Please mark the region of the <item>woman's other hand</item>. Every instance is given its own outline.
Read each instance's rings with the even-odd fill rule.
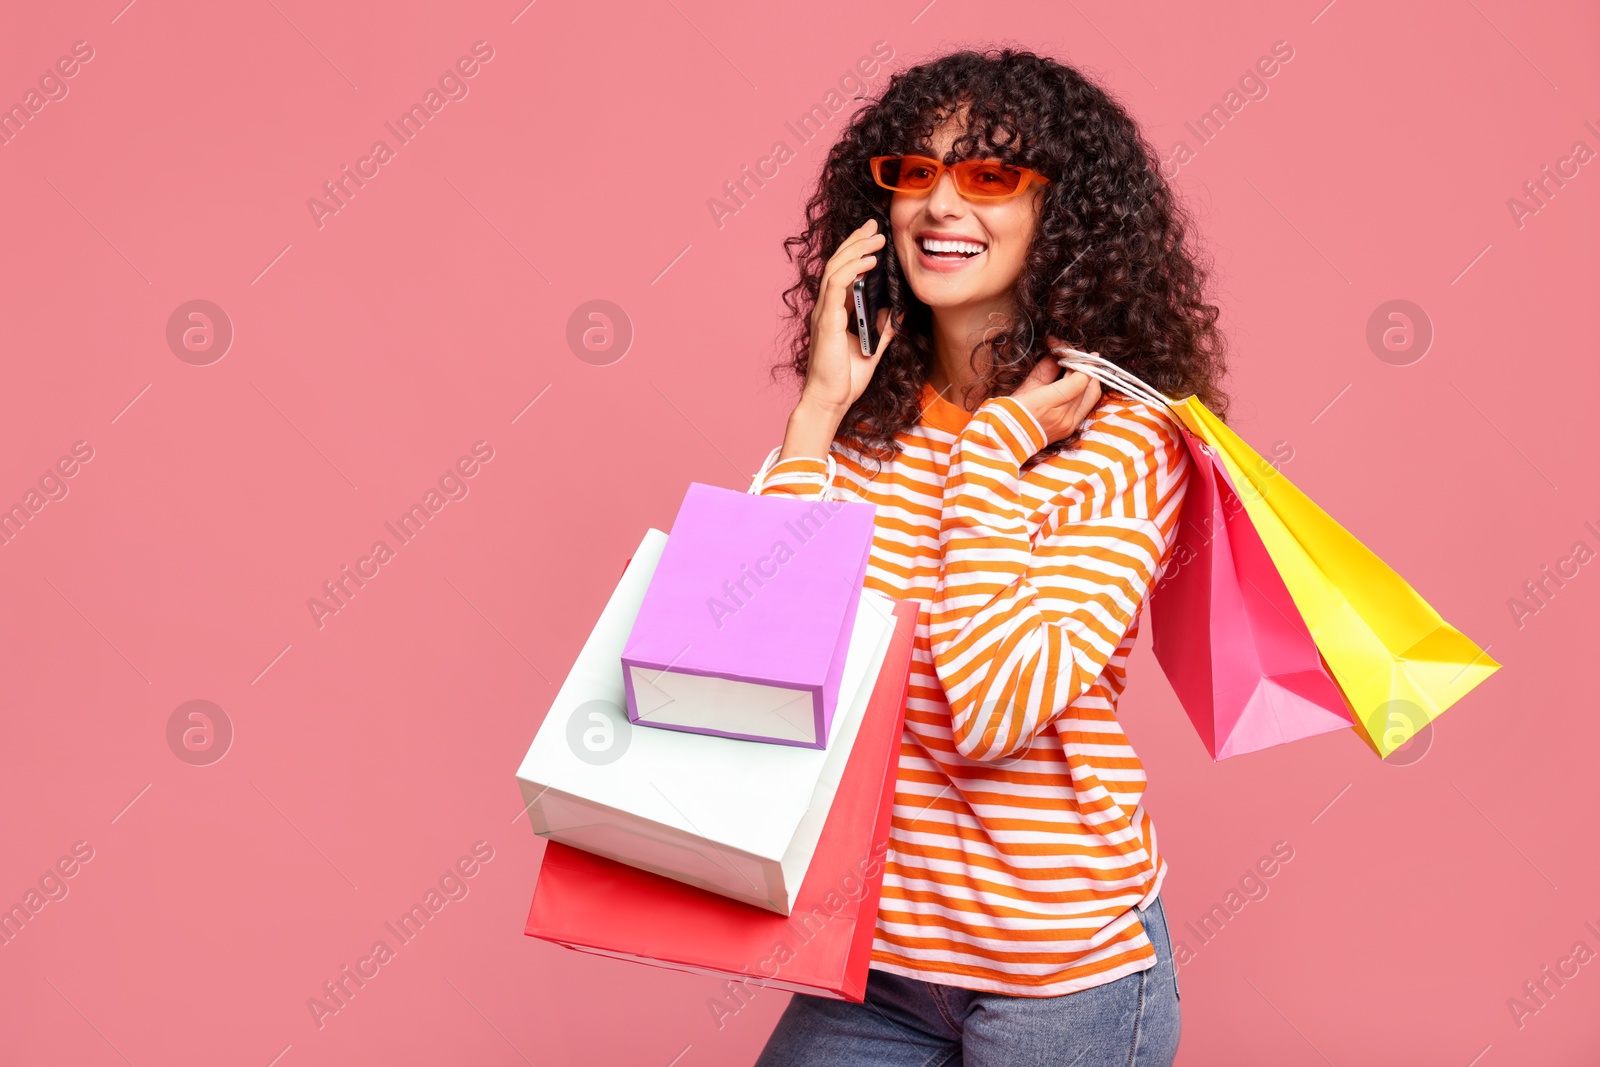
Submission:
[[[1011,395],[1033,414],[1052,443],[1070,436],[1101,399],[1102,391],[1098,381],[1079,371],[1064,374],[1057,357],[1052,353],[1039,363]],[[1051,340],[1051,348],[1059,347],[1059,343]]]

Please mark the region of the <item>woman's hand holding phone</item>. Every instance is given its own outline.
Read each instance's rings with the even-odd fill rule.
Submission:
[[[878,313],[879,344],[872,356],[863,356],[858,338],[848,329],[854,311],[853,282],[877,263],[887,239],[875,219],[870,219],[850,234],[824,266],[818,297],[810,317],[811,348],[806,380],[788,428],[779,460],[798,456],[825,457],[844,415],[865,390],[894,333],[887,308]]]

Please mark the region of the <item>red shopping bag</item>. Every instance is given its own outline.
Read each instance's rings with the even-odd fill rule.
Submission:
[[[911,655],[919,609],[916,601],[895,602],[895,628],[861,726],[813,858],[790,915],[783,916],[554,842],[547,844],[525,931],[528,935],[579,950],[757,985],[767,986],[861,1002],[864,998],[896,780]]]
[[[1195,464],[1182,508],[1178,534],[1167,568],[1150,596],[1153,651],[1214,761],[1351,726],[1349,708],[1217,455],[1176,419]]]

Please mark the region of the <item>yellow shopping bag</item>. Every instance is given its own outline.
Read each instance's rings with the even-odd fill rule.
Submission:
[[[1175,413],[1217,451],[1237,486],[1246,509],[1351,708],[1356,730],[1371,748],[1385,758],[1501,666],[1446,621],[1393,570],[1271,466],[1192,396],[1180,402]]]
[[[1117,371],[1130,386],[1143,387],[1139,399],[1158,399],[1221,458],[1253,523],[1352,711],[1356,731],[1373,750],[1384,758],[1501,667],[1471,640],[1449,624],[1396,573],[1268,463],[1193,396],[1172,401],[1106,361],[1071,350],[1066,366],[1082,361]]]

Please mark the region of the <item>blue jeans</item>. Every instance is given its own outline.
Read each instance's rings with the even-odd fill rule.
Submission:
[[[1159,897],[1139,916],[1157,953],[1157,966],[1077,993],[1051,997],[1019,997],[924,982],[871,969],[864,1004],[798,994],[791,1000],[757,1062],[757,1067],[1089,1067],[1171,1067],[1181,1033],[1177,978],[1166,920]]]

